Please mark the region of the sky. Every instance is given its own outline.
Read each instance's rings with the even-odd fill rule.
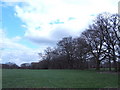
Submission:
[[[120,0],[1,0],[0,3],[0,63],[1,63],[13,62],[19,65],[23,63],[27,63],[36,62],[40,60],[40,58],[38,54],[39,53],[43,52],[47,47],[55,47],[57,42],[63,38],[63,37],[67,37],[70,36],[75,37],[79,36],[81,32],[85,30],[92,22],[96,16],[100,13],[107,12],[114,13],[118,13],[118,1]]]

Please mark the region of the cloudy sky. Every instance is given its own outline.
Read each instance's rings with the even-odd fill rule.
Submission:
[[[19,65],[22,63],[29,62],[34,62],[39,60],[38,52],[43,52],[43,50],[47,47],[54,47],[56,42],[62,38],[68,36],[72,36],[74,37],[79,36],[82,31],[90,24],[97,14],[104,12],[117,13],[118,11],[118,1],[120,0],[1,0],[0,5],[0,56],[0,63],[13,62],[14,62]]]

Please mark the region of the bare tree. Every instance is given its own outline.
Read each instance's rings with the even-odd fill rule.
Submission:
[[[76,61],[77,65],[77,68],[84,69],[86,68],[87,60],[87,55],[88,55],[90,48],[89,50],[89,45],[87,43],[84,38],[80,37],[74,39],[75,44],[74,57],[75,60],[73,61]]]
[[[67,37],[65,38],[64,38],[56,44],[58,45],[58,46],[61,52],[60,51],[61,54],[66,56],[67,57],[68,65],[69,63],[69,68],[71,68],[72,70],[73,66],[73,53],[75,48],[73,44],[73,40],[72,37]]]
[[[101,61],[105,59],[106,56],[105,53],[106,48],[104,46],[105,42],[104,44],[104,28],[102,27],[103,25],[104,24],[100,22],[101,15],[98,15],[97,19],[95,20],[93,24],[89,26],[89,30],[88,28],[85,32],[82,33],[86,39],[87,42],[90,46],[91,52],[94,57],[95,57],[96,63],[96,70],[100,70],[100,65]]]

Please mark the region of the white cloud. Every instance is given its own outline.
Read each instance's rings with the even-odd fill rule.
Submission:
[[[38,56],[37,52],[33,51],[35,50],[31,50],[27,51],[29,50],[24,50],[24,51],[20,49],[18,50],[19,49],[15,50],[3,50],[1,57],[2,63],[11,62],[13,62],[19,65],[26,62],[27,63],[29,63],[34,62],[39,60],[39,56]]]
[[[15,42],[17,42],[21,40],[23,38],[19,36],[17,36],[11,39],[11,40]]]
[[[38,61],[39,60],[39,56],[38,55],[39,49],[37,50],[32,49],[25,46],[17,42],[22,39],[20,38],[22,37],[17,36],[13,38],[7,38],[5,35],[4,31],[1,29],[0,30],[0,41],[2,37],[2,40],[0,44],[0,63],[13,62],[14,62],[19,65],[24,62],[29,62],[29,63],[34,61]]]
[[[70,36],[75,36],[79,35],[80,32],[83,31],[92,20],[93,19],[93,15],[95,15],[99,13],[107,11],[107,12],[116,13],[117,11],[117,6],[114,5],[117,5],[117,0],[113,2],[113,0],[99,0],[101,1],[95,0],[30,0],[26,1],[26,4],[21,7],[17,5],[16,6],[15,8],[16,12],[16,16],[20,18],[25,24],[26,25],[21,25],[27,29],[25,33],[25,36],[31,40],[38,43],[48,43],[46,42],[50,43],[54,42],[62,37],[72,35]],[[58,20],[64,23],[57,22],[59,23],[56,23],[54,22]],[[75,19],[72,20],[69,20],[70,17]]]
[[[22,3],[22,4],[26,2],[26,0],[0,0],[1,1],[0,6],[5,7],[9,6],[13,6],[14,8],[14,6],[20,4],[18,3]]]
[[[0,0],[3,2],[25,2],[27,0]]]

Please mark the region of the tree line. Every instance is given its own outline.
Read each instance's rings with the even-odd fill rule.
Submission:
[[[32,69],[79,69],[83,70],[86,69],[95,68],[96,70],[100,70],[100,68],[109,68],[109,72],[110,71],[114,68],[114,71],[120,71],[120,17],[118,14],[102,13],[103,14],[99,14],[93,22],[86,30],[81,33],[79,37],[74,37],[76,38],[70,37],[72,36],[62,38],[61,40],[57,42],[56,47],[54,48],[49,47],[44,50],[44,53],[39,53],[39,56],[42,57],[42,60],[38,62],[32,62],[31,64],[27,63],[20,64],[22,65],[19,68],[27,69],[25,68]]]

